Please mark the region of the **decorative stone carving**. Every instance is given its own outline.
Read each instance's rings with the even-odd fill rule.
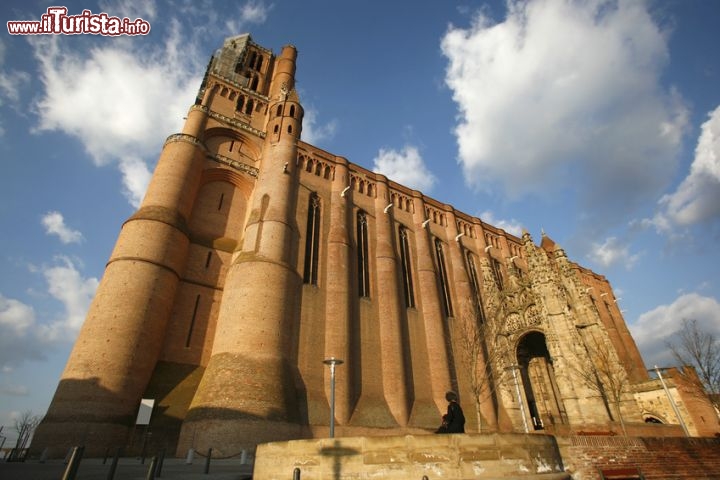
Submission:
[[[542,321],[542,317],[540,313],[537,308],[537,306],[533,304],[526,309],[524,317],[525,317],[526,325],[531,326],[540,325]]]

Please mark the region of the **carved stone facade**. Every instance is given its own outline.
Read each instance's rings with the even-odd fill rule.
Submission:
[[[49,410],[34,438],[33,449],[63,456],[70,445],[83,444],[95,455],[117,446],[136,447],[146,442],[173,448],[182,456],[190,448],[227,456],[267,441],[327,436],[330,411],[330,374],[322,359],[340,357],[335,388],[336,435],[398,435],[434,432],[446,407],[445,391],[457,390],[468,420],[467,431],[507,432],[617,430],[619,419],[629,426],[644,420],[632,389],[650,380],[606,278],[574,263],[544,233],[538,246],[527,233],[518,237],[301,140],[303,109],[294,86],[297,51],[289,45],[277,56],[243,35],[227,39],[212,59],[182,132],[167,139],[141,208],[125,222]],[[154,415],[147,429],[133,425],[142,398],[155,399]],[[465,345],[480,332],[481,348],[471,355]],[[609,376],[603,377],[600,352],[607,353]],[[619,396],[610,395],[611,382],[621,380]],[[596,389],[586,380],[589,374],[603,385]]]

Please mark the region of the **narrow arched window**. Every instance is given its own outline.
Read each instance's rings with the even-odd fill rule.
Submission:
[[[200,295],[197,295],[196,297],[192,315],[188,329],[187,335],[186,337],[185,348],[189,348],[191,343],[194,328],[199,307],[200,301]]]
[[[317,285],[318,279],[318,266],[319,246],[320,224],[320,199],[316,193],[312,193],[309,198],[306,237],[305,255],[304,276],[303,276],[305,284]]]
[[[436,257],[438,269],[438,280],[440,285],[440,289],[443,302],[444,312],[447,317],[453,317],[453,312],[449,287],[446,262],[445,261],[445,256],[442,242],[436,238],[435,243]]]
[[[250,87],[251,90],[256,91],[258,87],[259,79],[257,75],[253,75]]]
[[[468,274],[470,279],[475,299],[478,315],[478,321],[485,324],[485,320],[481,294],[481,287],[473,254],[469,251],[466,251],[466,258]]]
[[[368,248],[368,238],[367,217],[365,212],[359,211],[356,218],[357,239],[358,279],[359,295],[362,297],[370,297],[369,271],[368,264],[369,255]]]
[[[295,105],[291,105],[290,108],[289,112],[289,116],[294,118],[295,114]]]
[[[245,113],[248,114],[252,114],[253,109],[254,107],[254,103],[252,99],[249,99],[246,105]]]
[[[236,110],[238,111],[242,111],[244,104],[245,97],[243,96],[239,96],[236,105]]]
[[[258,55],[255,65],[255,69],[259,71],[261,70],[262,65],[263,61],[263,57],[262,55]]]
[[[283,108],[283,106],[282,105],[278,105],[276,113],[276,116],[282,116]]]
[[[496,284],[499,290],[502,290],[504,286],[503,277],[500,262],[496,259],[491,257],[491,265],[494,278]]]
[[[401,263],[404,292],[405,302],[407,308],[415,308],[414,293],[411,266],[411,259],[408,236],[409,236],[407,228],[402,225],[399,229]]]

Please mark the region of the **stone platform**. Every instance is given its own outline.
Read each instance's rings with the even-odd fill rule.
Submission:
[[[296,468],[303,479],[370,479],[380,478],[384,480],[435,479],[496,479],[559,480],[572,478],[564,469],[555,437],[546,435],[506,434],[453,434],[449,435],[418,435],[375,437],[350,437],[287,441],[258,445],[253,473],[253,480],[292,479]]]

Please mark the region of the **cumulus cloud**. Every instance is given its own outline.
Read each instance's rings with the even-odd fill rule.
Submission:
[[[37,60],[44,89],[35,106],[39,118],[38,131],[60,131],[80,141],[97,166],[115,165],[123,176],[124,194],[135,207],[144,194],[150,169],[147,165],[156,159],[165,137],[181,128],[183,119],[197,92],[208,56],[200,47],[206,36],[217,38],[242,31],[242,24],[265,21],[267,8],[261,1],[236,5],[237,11],[221,15],[190,3],[162,7],[169,17],[163,20],[163,42],[156,44],[132,38],[119,38],[109,42],[98,42],[86,50],[74,49],[71,42],[65,42],[57,37],[39,37],[30,39]],[[133,18],[154,19],[159,8],[154,1],[138,7],[130,1],[103,4],[107,11],[114,15],[121,14]],[[181,15],[192,15],[205,20],[199,28],[186,28]]]
[[[272,5],[268,6],[262,2],[256,1],[249,1],[242,6],[240,11],[241,13],[240,20],[241,24],[250,23],[262,24],[266,21],[268,13],[272,9]],[[238,32],[237,24],[231,24],[229,29],[232,31],[233,27]]]
[[[57,256],[55,265],[44,269],[43,274],[47,282],[49,294],[63,305],[64,313],[61,318],[41,327],[41,334],[45,340],[50,342],[63,341],[70,341],[75,338],[85,318],[86,313],[99,283],[95,277],[84,278],[76,265],[70,258],[63,256]]]
[[[15,299],[8,298],[0,294],[0,323],[3,333],[0,337],[0,364],[5,372],[10,371],[14,365],[18,365],[28,360],[39,360],[44,358],[43,347],[37,341],[37,332],[33,330],[36,325],[36,315],[33,307]]]
[[[164,137],[180,128],[183,116],[192,99],[200,78],[188,74],[187,70],[170,55],[144,54],[125,49],[122,43],[109,47],[92,49],[87,56],[65,48],[54,38],[33,41],[46,91],[36,106],[41,120],[38,129],[61,131],[80,140],[97,166],[117,164],[123,174],[123,185],[137,185],[137,180],[127,176],[137,170],[122,167],[128,164],[137,165],[138,159],[156,157]]]
[[[499,186],[513,198],[560,188],[573,189],[585,206],[592,205],[596,214],[623,215],[650,195],[656,195],[665,187],[673,172],[681,139],[687,123],[687,110],[678,94],[661,86],[660,75],[668,60],[666,38],[649,15],[643,2],[538,0],[508,2],[505,21],[495,22],[480,11],[469,28],[450,27],[442,40],[442,51],[449,61],[445,80],[459,109],[459,122],[455,128],[460,161],[468,183],[476,188],[490,190]]]
[[[63,244],[76,243],[81,243],[84,239],[82,233],[67,226],[61,213],[56,211],[50,211],[43,216],[41,221],[48,235],[57,235]]]
[[[587,259],[605,268],[618,264],[623,264],[628,271],[633,267],[640,257],[640,255],[631,253],[628,245],[623,243],[616,237],[609,237],[602,243],[593,242],[590,251],[587,255]]]
[[[373,160],[373,171],[384,175],[395,182],[405,185],[411,188],[426,192],[431,189],[436,180],[433,174],[429,171],[416,147],[407,144],[402,150],[398,151],[391,149],[380,149],[377,156]]]
[[[522,236],[522,224],[514,218],[509,220],[501,219],[496,218],[492,211],[486,210],[480,214],[480,218],[485,222],[489,224],[502,229],[518,237]]]
[[[122,158],[121,152],[135,152],[146,155],[154,151],[163,138],[158,134],[173,132],[180,127],[182,117],[191,101],[199,79],[189,75],[165,55],[165,60],[153,61],[152,55],[139,56],[118,46],[92,49],[88,57],[61,47],[56,37],[43,41],[34,41],[36,52],[46,89],[38,104],[41,130],[60,130],[80,140],[97,165],[103,165]]]
[[[38,271],[43,275],[47,285],[47,294],[62,305],[62,312],[55,318],[40,318],[36,312],[34,307],[16,299],[8,298],[0,294],[0,327],[3,333],[0,337],[0,365],[3,371],[8,371],[26,361],[44,359],[48,349],[58,344],[66,344],[76,337],[98,284],[98,280],[92,277],[84,278],[75,262],[67,257],[61,256],[56,258],[53,265],[41,267]]]
[[[701,127],[701,132],[697,142],[694,159],[688,175],[673,193],[665,195],[659,201],[660,211],[651,219],[643,220],[644,225],[653,225],[657,231],[664,233],[672,233],[675,227],[689,227],[693,225],[709,222],[720,218],[720,105],[715,110],[709,113],[709,118]]]
[[[140,158],[132,156],[128,156],[121,159],[119,163],[119,168],[123,176],[123,193],[131,205],[137,208],[141,203],[150,181],[152,173],[145,162]]]
[[[668,305],[661,305],[652,310],[642,314],[634,324],[629,325],[630,330],[645,360],[646,366],[651,367],[656,364],[662,367],[676,364],[674,358],[666,345],[668,341],[672,341],[682,326],[682,320],[696,320],[699,330],[717,333],[720,332],[720,303],[714,298],[705,296],[695,293],[689,293],[680,296],[672,303]]]
[[[320,125],[318,123],[318,112],[314,109],[310,107],[305,108],[301,136],[303,141],[314,145],[318,145],[324,141],[332,139],[334,137],[337,127],[337,122],[333,120],[327,123]]]

